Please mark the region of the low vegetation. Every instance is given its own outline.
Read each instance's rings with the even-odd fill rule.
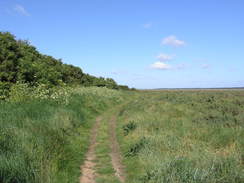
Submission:
[[[34,95],[35,91],[31,92],[23,91],[24,86],[20,86],[22,93],[12,92],[9,101],[1,101],[0,106],[0,182],[8,183],[50,183],[61,182],[65,183],[72,182],[78,182],[78,178],[80,174],[79,168],[82,163],[89,142],[90,130],[96,116],[110,106],[118,104],[123,100],[123,94],[119,91],[103,88],[92,87],[86,88],[75,88],[67,90],[61,89],[53,91],[51,95]],[[25,93],[29,93],[31,97],[27,100]]]
[[[127,172],[127,182],[132,183],[161,183],[165,182],[180,183],[224,183],[240,183],[244,182],[244,129],[244,93],[241,91],[155,91],[141,92],[137,94],[134,100],[129,103],[121,110],[119,120],[118,135],[122,150]]]

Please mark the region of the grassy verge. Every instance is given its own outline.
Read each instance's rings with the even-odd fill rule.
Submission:
[[[97,137],[98,137],[97,141],[96,152],[97,162],[96,160],[97,167],[96,165],[97,180],[96,178],[97,183],[105,183],[103,182],[110,183],[119,183],[119,181],[115,175],[115,172],[112,166],[111,158],[110,153],[111,153],[111,149],[110,144],[111,144],[109,134],[109,130],[111,130],[110,126],[109,125],[109,120],[111,120],[111,114],[115,114],[116,111],[112,110],[111,110],[103,115],[103,119],[101,122]]]
[[[100,88],[78,88],[68,91],[71,92],[67,95],[61,92],[60,96],[55,95],[51,98],[39,97],[33,97],[30,99],[25,95],[11,96],[14,100],[0,103],[0,178],[0,182],[9,183],[49,183],[62,182],[66,183],[71,182],[78,182],[79,179],[80,169],[89,141],[90,129],[93,124],[95,117],[101,112],[119,103],[122,99],[122,92]]]
[[[218,182],[239,183],[244,182],[244,145],[243,141],[244,137],[244,96],[243,91],[190,91],[186,92],[178,91],[163,91],[161,92],[142,92],[137,94],[136,98],[121,110],[119,118],[118,133],[119,140],[124,157],[124,162],[127,168],[127,182],[132,183],[143,183],[180,182],[195,183]]]

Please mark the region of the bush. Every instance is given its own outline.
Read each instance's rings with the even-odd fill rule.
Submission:
[[[125,157],[131,157],[135,156],[144,148],[147,143],[148,145],[148,140],[144,137],[142,138],[137,142],[131,146],[127,152],[126,151]]]
[[[137,126],[135,122],[133,122],[133,121],[128,123],[122,127],[124,132],[124,135],[127,136],[131,131],[135,130]]]

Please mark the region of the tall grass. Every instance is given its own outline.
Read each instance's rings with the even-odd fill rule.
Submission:
[[[9,99],[0,103],[0,182],[9,183],[51,183],[60,182],[58,183],[78,182],[79,173],[79,168],[83,160],[89,141],[89,131],[96,116],[110,106],[118,104],[122,99],[122,94],[121,92],[103,88],[60,88],[50,92],[43,89],[37,91],[22,85],[12,88]]]
[[[124,162],[127,168],[128,178],[127,182],[132,183],[161,183],[165,182],[176,183],[240,183],[244,182],[244,128],[244,91],[163,91],[161,92],[142,92],[138,94],[134,101],[131,102],[121,111],[120,116],[118,132],[121,146],[124,156]],[[130,131],[125,133],[125,127],[132,125],[137,127]]]

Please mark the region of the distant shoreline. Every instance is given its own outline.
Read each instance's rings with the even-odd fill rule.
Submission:
[[[221,87],[217,88],[163,88],[147,89],[137,89],[140,90],[146,90],[150,91],[151,89],[151,91],[166,90],[244,90],[244,87]]]

